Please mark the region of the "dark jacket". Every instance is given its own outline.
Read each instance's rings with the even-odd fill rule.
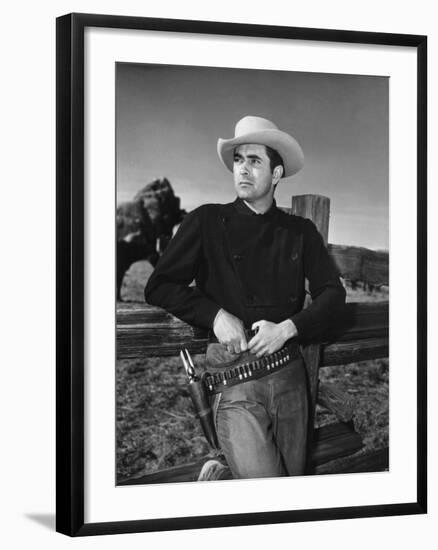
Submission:
[[[263,319],[277,323],[289,318],[295,323],[300,340],[316,339],[327,329],[345,302],[345,291],[320,235],[313,223],[306,219],[284,213],[274,205],[264,215],[256,214],[239,198],[233,203],[224,205],[208,204],[200,207],[188,214],[160,259],[145,288],[145,299],[149,304],[160,306],[189,324],[210,329],[220,307],[240,318],[248,329],[255,322]],[[307,309],[302,310],[305,295],[304,278],[309,280],[312,303]],[[190,286],[193,280],[197,286]]]

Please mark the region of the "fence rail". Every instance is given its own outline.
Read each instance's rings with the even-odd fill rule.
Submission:
[[[131,308],[120,307],[117,312],[117,359],[126,359],[173,356],[177,355],[182,347],[186,347],[191,353],[204,353],[207,343],[207,334],[203,331],[197,330],[162,310],[145,304]],[[321,354],[321,366],[329,366],[388,356],[388,302],[347,304],[345,315],[337,331],[342,332],[342,324],[347,325],[347,329],[339,335],[333,335],[332,341],[323,344]]]

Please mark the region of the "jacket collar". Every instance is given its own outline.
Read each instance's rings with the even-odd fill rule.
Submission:
[[[236,198],[234,202],[232,203],[235,209],[239,213],[245,215],[259,218],[268,219],[272,218],[276,213],[278,209],[277,208],[275,199],[273,199],[273,202],[269,210],[262,214],[258,214],[248,207],[242,199]]]

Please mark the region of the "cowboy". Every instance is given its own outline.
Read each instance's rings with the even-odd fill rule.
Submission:
[[[234,138],[218,140],[218,154],[225,167],[232,172],[237,199],[229,204],[206,204],[188,214],[157,265],[145,288],[145,298],[148,303],[160,306],[189,324],[209,329],[211,335],[206,357],[209,370],[219,373],[220,388],[215,388],[214,407],[218,440],[234,478],[274,477],[303,474],[305,465],[308,409],[306,374],[298,343],[316,339],[324,333],[345,301],[345,292],[320,235],[312,222],[301,217],[289,215],[277,208],[274,196],[275,188],[281,179],[294,175],[302,168],[304,159],[300,144],[290,135],[282,131],[271,121],[257,116],[246,116],[236,124]],[[312,304],[303,310],[305,277],[309,282]],[[212,387],[218,378],[212,376]],[[189,286],[194,279],[197,286]]]

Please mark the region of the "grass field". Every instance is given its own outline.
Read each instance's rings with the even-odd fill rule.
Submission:
[[[116,366],[117,478],[122,479],[182,464],[204,456],[209,450],[193,411],[186,385],[186,376],[177,357],[164,359],[152,358],[145,360],[118,360]],[[389,376],[388,359],[383,359],[348,365],[344,367],[328,367],[320,370],[320,379],[330,383],[335,383],[355,399],[355,426],[364,439],[366,451],[388,446],[388,429],[389,417],[388,404]],[[149,265],[136,265],[130,270],[121,294],[125,300],[140,301],[143,285],[139,283],[150,270]],[[348,292],[348,301],[378,301],[389,299],[386,292],[369,293],[362,290]],[[335,417],[318,407],[316,420],[317,426],[335,421]],[[203,360],[202,356],[195,356],[195,363]]]

